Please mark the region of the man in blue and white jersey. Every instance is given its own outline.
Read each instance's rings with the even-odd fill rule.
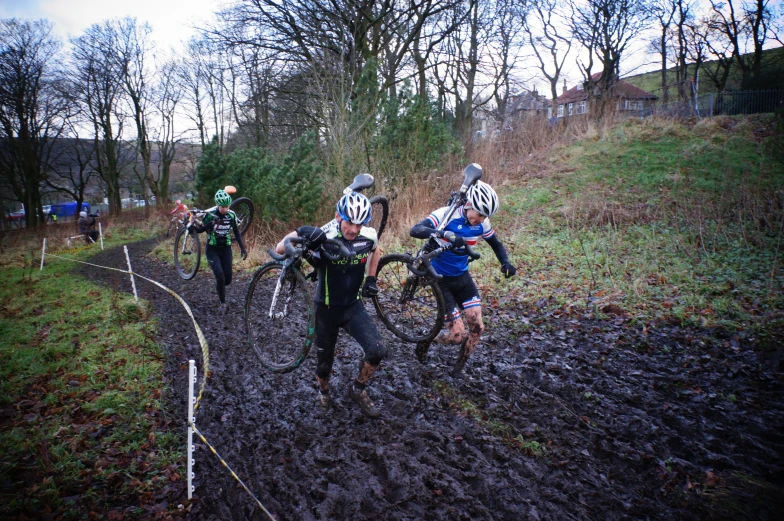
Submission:
[[[481,298],[468,269],[468,256],[446,251],[430,261],[437,274],[444,276],[438,283],[444,296],[447,311],[446,322],[447,329],[436,337],[435,342],[445,344],[462,344],[457,361],[452,371],[452,376],[460,376],[467,360],[476,348],[484,329],[481,310]],[[473,246],[484,239],[492,248],[501,266],[502,273],[508,278],[516,273],[515,267],[509,262],[506,250],[493,229],[488,218],[495,214],[499,207],[497,194],[489,185],[479,180],[466,193],[467,203],[455,211],[441,230],[436,230],[447,217],[448,207],[443,207],[433,212],[410,230],[410,236],[421,239],[428,239],[435,233],[438,241],[452,242],[453,248],[458,249],[466,245]],[[422,363],[426,362],[430,341],[418,343],[416,349],[417,358]],[[461,309],[468,326],[468,333],[461,317]]]

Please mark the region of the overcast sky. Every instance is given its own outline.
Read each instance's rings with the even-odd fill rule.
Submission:
[[[218,10],[225,0],[125,0],[121,1],[103,0],[0,0],[0,18],[47,19],[54,24],[54,34],[66,42],[69,37],[77,37],[89,26],[107,19],[129,16],[149,23],[153,30],[152,35],[160,50],[167,50],[172,47],[179,47],[181,41],[185,41],[196,32],[193,26],[203,26],[205,20],[211,19],[214,11]]]

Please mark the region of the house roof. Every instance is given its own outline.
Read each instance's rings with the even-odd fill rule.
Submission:
[[[535,91],[526,91],[526,92],[511,97],[506,112],[510,114],[521,111],[530,111],[541,110],[550,106],[550,101],[544,96],[539,94]]]
[[[658,97],[631,84],[622,80],[618,80],[615,86],[614,97],[619,98],[631,99],[650,100],[658,99]],[[588,98],[588,93],[582,89],[582,83],[568,90],[556,99],[558,104],[580,101],[582,101]],[[596,73],[591,76],[594,81],[598,80],[602,73]]]

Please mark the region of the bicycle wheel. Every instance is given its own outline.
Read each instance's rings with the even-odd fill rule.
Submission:
[[[377,274],[379,294],[372,299],[378,315],[390,331],[404,341],[413,342],[432,340],[440,331],[444,324],[445,306],[443,295],[437,283],[431,277],[414,275],[408,268],[413,259],[409,254],[391,254],[380,258]]]
[[[198,270],[201,257],[201,251],[199,238],[197,233],[183,226],[176,234],[174,246],[174,259],[175,267],[180,277],[186,280],[190,280],[194,278]]]
[[[369,199],[372,211],[372,218],[367,226],[374,228],[377,233],[377,237],[380,238],[385,228],[387,222],[389,211],[389,204],[387,199],[385,196],[377,195]]]
[[[268,262],[257,270],[250,281],[246,295],[244,316],[248,342],[265,368],[277,373],[290,372],[301,365],[310,350],[314,334],[314,309],[312,289],[299,270],[293,267],[288,268],[282,281],[280,277],[283,265],[277,262]],[[278,292],[274,300],[277,288]]]
[[[236,199],[231,203],[230,208],[236,214],[239,228],[240,234],[244,236],[253,219],[254,211],[254,206],[251,200],[246,197],[241,197]]]

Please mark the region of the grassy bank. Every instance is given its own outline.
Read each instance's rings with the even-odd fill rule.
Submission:
[[[68,519],[112,517],[112,504],[139,504],[139,512],[161,490],[181,477],[184,454],[181,421],[173,423],[162,405],[164,357],[154,339],[158,325],[143,302],[91,283],[74,272],[76,264],[52,258],[40,273],[36,239],[28,238],[6,255],[0,269],[0,355],[4,361],[0,367],[0,492],[0,511],[5,516],[53,514]],[[106,248],[145,237],[139,228],[117,226],[107,230]],[[82,261],[94,253],[97,246],[67,256]]]

